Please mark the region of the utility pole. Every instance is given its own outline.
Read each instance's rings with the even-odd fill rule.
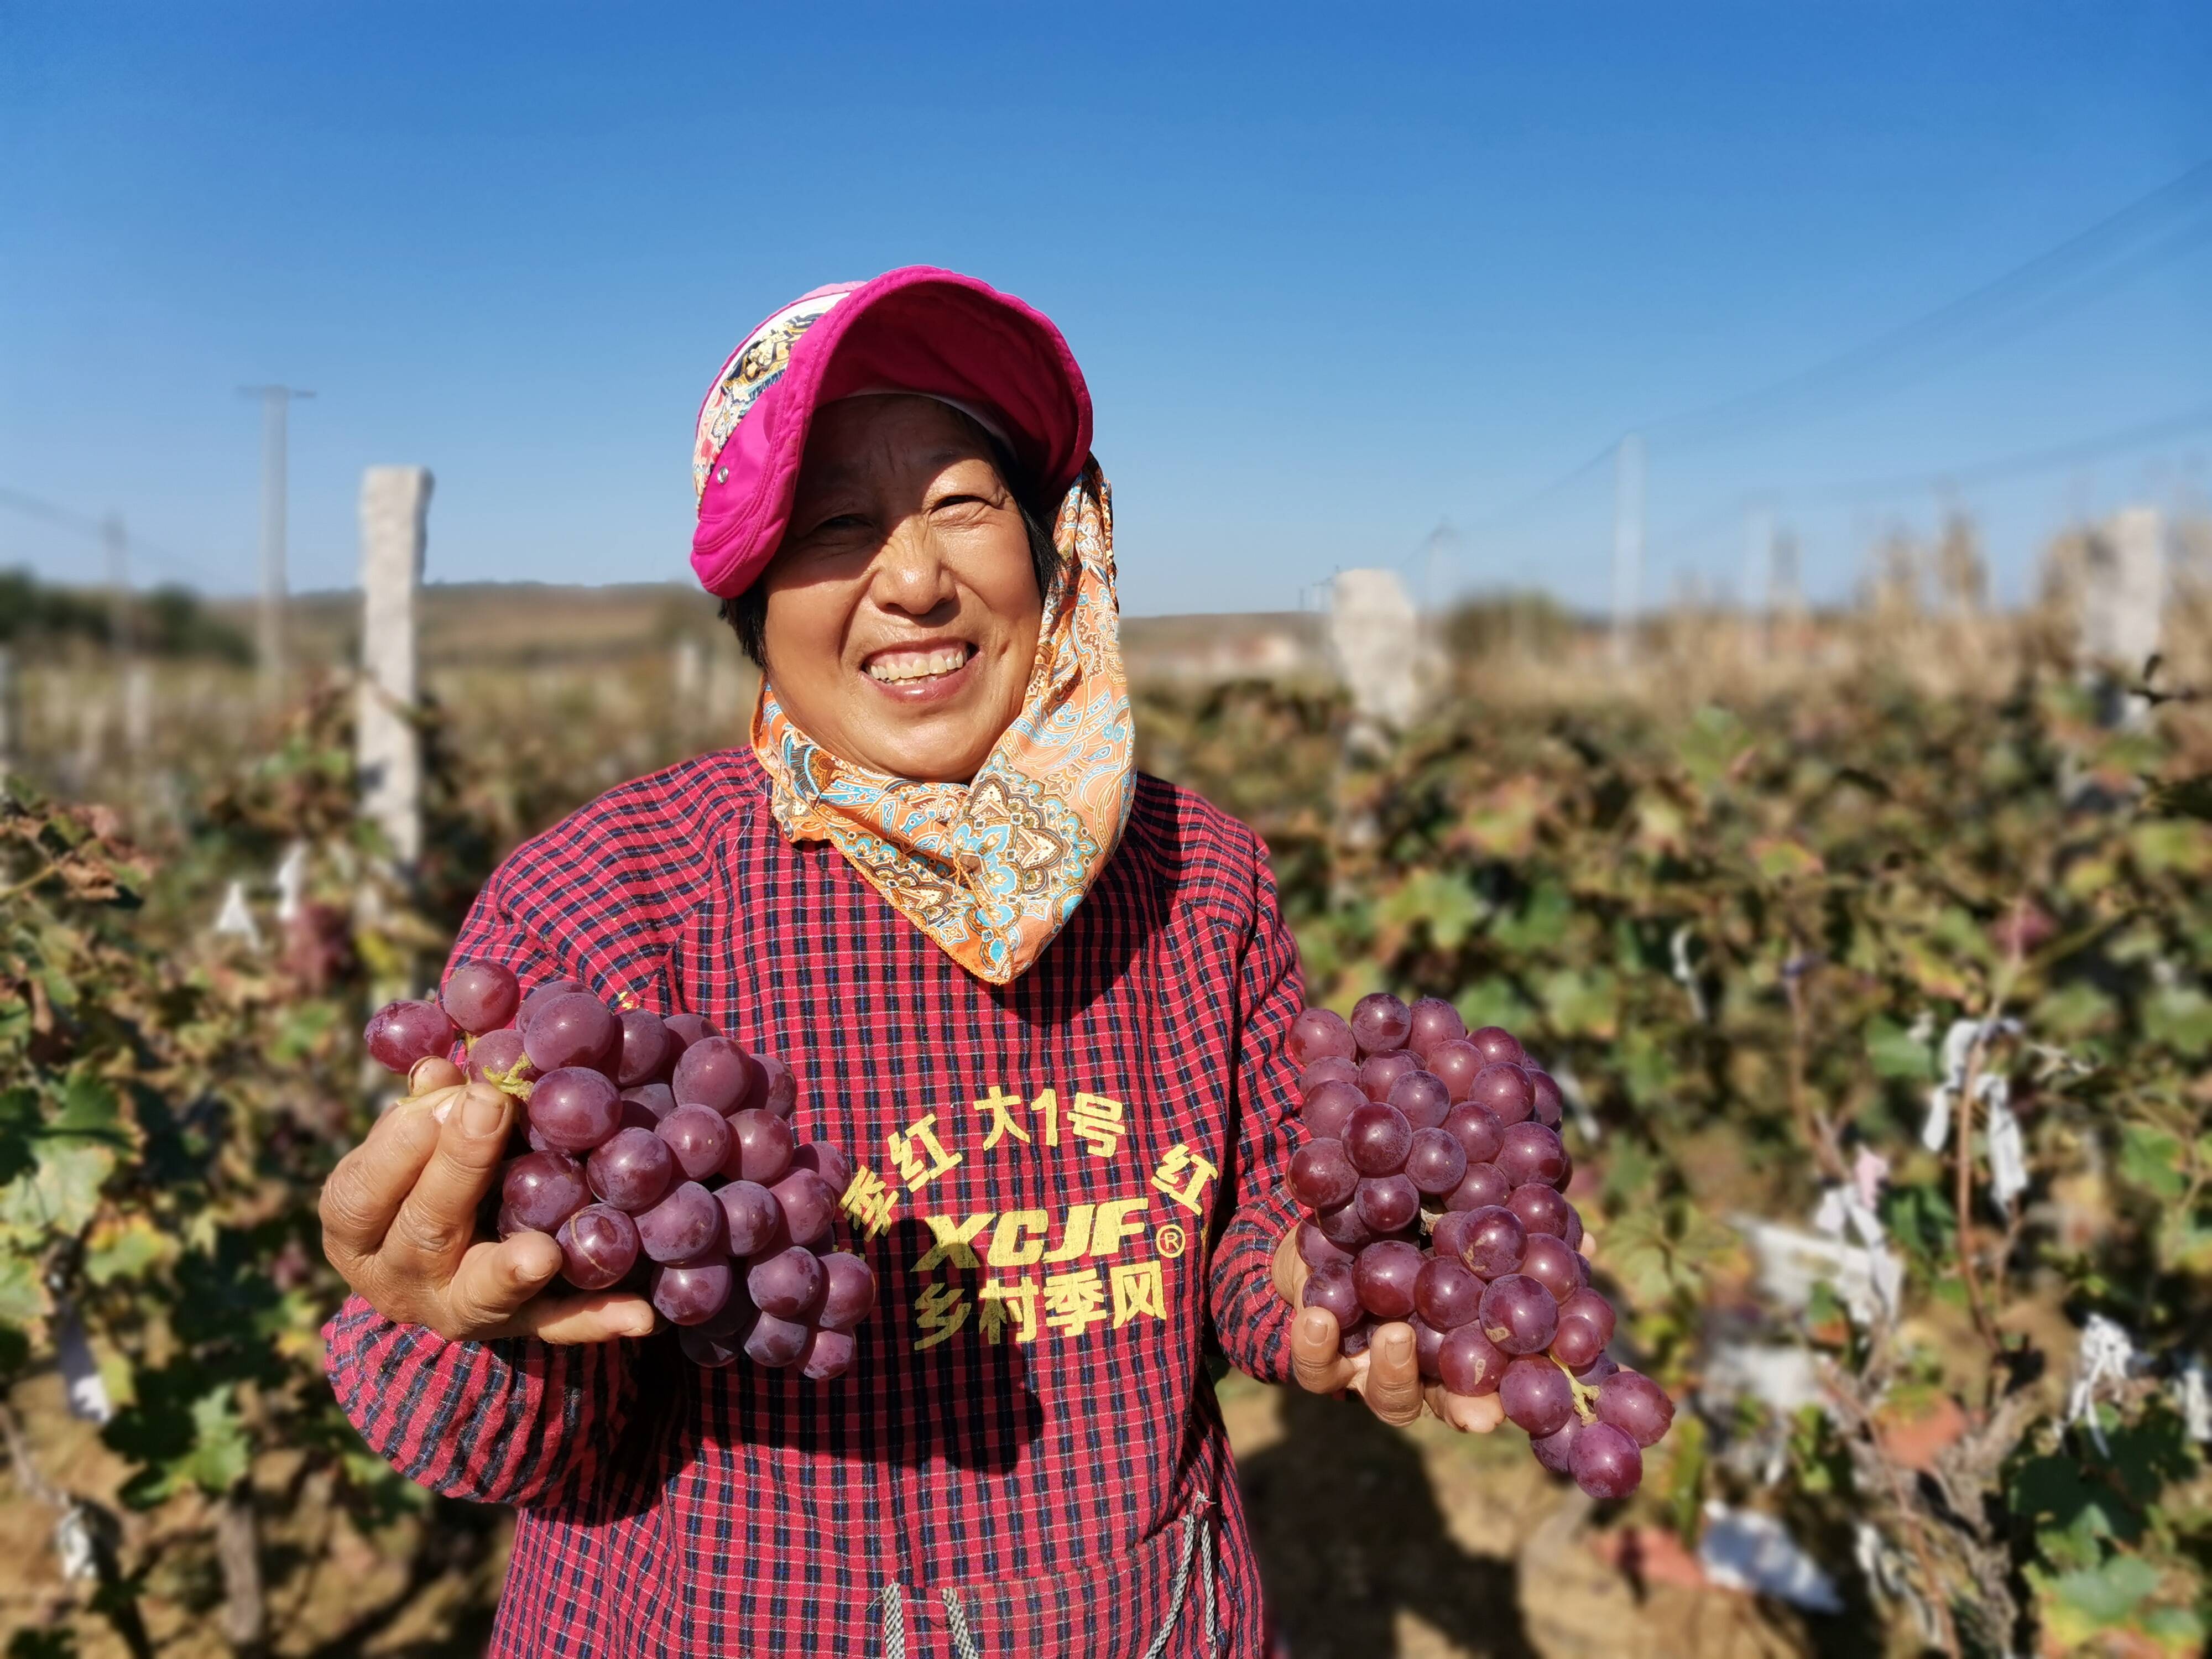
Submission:
[[[110,593],[110,643],[118,661],[128,655],[132,648],[130,580],[128,565],[128,535],[122,516],[111,512],[101,523],[101,537],[106,553],[106,574]]]
[[[281,701],[285,669],[283,614],[288,588],[286,535],[287,526],[288,412],[291,399],[313,398],[314,392],[279,385],[240,387],[240,395],[261,398],[264,412],[261,546],[262,589],[257,641],[262,697],[265,706],[274,707]]]
[[[1636,618],[1640,605],[1640,589],[1644,555],[1644,443],[1639,433],[1631,432],[1620,438],[1616,451],[1616,491],[1614,537],[1613,653],[1617,663],[1626,665],[1634,654]]]

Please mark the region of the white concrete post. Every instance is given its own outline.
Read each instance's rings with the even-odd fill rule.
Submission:
[[[1388,569],[1357,569],[1340,572],[1331,583],[1330,645],[1340,674],[1352,696],[1355,713],[1364,720],[1393,729],[1404,729],[1419,714],[1422,640],[1414,609],[1396,573]]]
[[[361,781],[362,811],[381,828],[398,862],[414,863],[422,848],[422,761],[419,735],[411,718],[418,695],[415,602],[423,564],[427,514],[434,479],[425,467],[381,466],[365,469],[360,507],[362,542],[362,580],[364,595],[362,676],[358,690],[356,761]]]
[[[2116,514],[2088,539],[2080,621],[2080,647],[2086,662],[2118,671],[2130,679],[2139,675],[2159,647],[2166,579],[2163,524],[2156,508],[2137,506]]]

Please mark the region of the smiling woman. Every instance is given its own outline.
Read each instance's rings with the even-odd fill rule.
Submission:
[[[1089,395],[1059,331],[1033,310],[969,278],[918,268],[804,297],[762,324],[720,371],[698,418],[695,568],[764,670],[750,744],[623,786],[515,853],[478,899],[453,954],[508,963],[526,989],[569,977],[622,1006],[700,1015],[747,1043],[770,1031],[803,1044],[797,1127],[877,1158],[854,1171],[841,1201],[883,1291],[836,1387],[746,1363],[707,1370],[684,1362],[635,1295],[544,1293],[562,1258],[551,1239],[520,1232],[435,1282],[405,1265],[411,1237],[465,1237],[507,1142],[504,1122],[380,1129],[331,1178],[327,1216],[395,1215],[390,1242],[333,1252],[356,1291],[327,1331],[331,1372],[346,1410],[375,1449],[436,1491],[520,1509],[494,1654],[1109,1655],[1255,1659],[1269,1648],[1259,1577],[1205,1354],[1212,1346],[1258,1377],[1358,1394],[1393,1421],[1424,1409],[1410,1326],[1382,1324],[1352,1361],[1320,1309],[1293,1320],[1295,1208],[1283,1187],[1297,1087],[1286,1038],[1303,1004],[1296,953],[1259,839],[1204,801],[1134,770],[1106,482],[1091,456]],[[1494,1401],[1430,1400],[1461,1427],[1489,1426]]]
[[[835,752],[884,773],[928,782],[968,782],[1018,712],[1036,657],[1045,597],[1060,564],[1048,531],[1024,499],[1009,450],[953,404],[915,394],[878,394],[847,399],[821,411],[810,434],[786,538],[763,577],[723,608],[748,653],[768,674],[791,719]]]

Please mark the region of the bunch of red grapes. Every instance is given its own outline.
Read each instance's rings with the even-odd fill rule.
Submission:
[[[1492,1026],[1470,1033],[1449,1002],[1376,994],[1360,1000],[1349,1022],[1325,1008],[1307,1008],[1293,1024],[1290,1047],[1301,1068],[1302,1119],[1310,1136],[1292,1157],[1288,1184],[1310,1216],[1298,1228],[1298,1251],[1310,1270],[1302,1300],[1335,1316],[1346,1355],[1364,1352],[1378,1322],[1409,1322],[1422,1376],[1462,1396],[1497,1393],[1506,1418],[1528,1432],[1538,1462],[1599,1499],[1626,1498],[1642,1480],[1642,1449],[1659,1441],[1672,1423],[1673,1402],[1656,1383],[1608,1358],[1615,1313],[1589,1285],[1580,1217],[1564,1194],[1573,1165],[1559,1135],[1561,1091],[1506,1030]]]
[[[467,961],[453,966],[441,1000],[392,1002],[371,1018],[364,1035],[370,1054],[421,1095],[470,1082],[494,1085],[524,1102],[515,1154],[505,1163],[489,1225],[502,1239],[526,1230],[552,1235],[563,1252],[563,1278],[578,1290],[637,1289],[678,1328],[684,1351],[702,1366],[728,1366],[742,1354],[767,1367],[794,1367],[817,1382],[843,1374],[854,1355],[854,1331],[875,1305],[876,1277],[862,1257],[834,1248],[834,1226],[854,1166],[841,1150],[795,1138],[796,1079],[782,1060],[750,1052],[699,1016],[611,1009],[574,979],[554,979],[523,996],[514,974],[496,962]],[[452,1057],[465,1035],[465,1072]]]

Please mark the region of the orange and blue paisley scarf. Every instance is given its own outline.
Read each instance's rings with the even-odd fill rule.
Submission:
[[[1120,644],[1109,489],[1093,461],[1062,501],[1053,536],[1062,565],[1045,598],[1044,625],[1022,710],[969,784],[924,783],[881,775],[830,753],[793,723],[764,678],[752,724],[752,746],[772,781],[774,816],[793,842],[827,840],[896,908],[971,974],[992,984],[1009,983],[1032,966],[1071,916],[1119,843],[1133,799],[1133,731]]]

